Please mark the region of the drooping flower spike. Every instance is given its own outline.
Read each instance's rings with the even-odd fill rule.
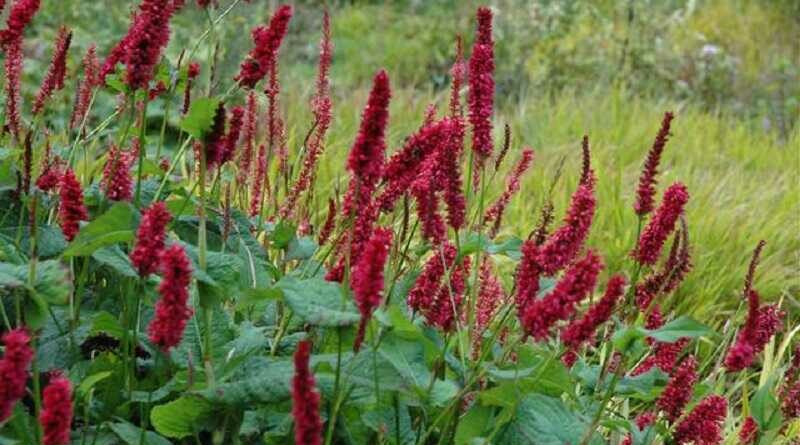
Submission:
[[[42,409],[40,413],[39,420],[44,435],[43,440],[43,445],[66,445],[70,443],[70,430],[73,416],[72,397],[72,386],[69,380],[58,372],[50,381],[43,391],[42,398]]]
[[[319,412],[320,406],[320,395],[316,388],[316,382],[310,367],[311,344],[307,339],[298,343],[294,358],[295,373],[291,384],[292,406],[292,414],[294,421],[295,436],[294,441],[296,445],[322,445],[322,423]]]
[[[0,359],[0,425],[11,416],[14,406],[26,393],[26,384],[29,374],[29,370],[34,353],[30,345],[31,338],[27,330],[22,327],[6,332],[1,338],[6,351]]]
[[[715,445],[722,442],[722,436],[721,425],[727,414],[727,400],[721,396],[717,395],[713,395],[707,397],[695,406],[691,413],[684,418],[677,426],[673,435],[673,439],[677,445],[682,445],[692,443],[706,445]]]
[[[683,214],[684,208],[689,199],[689,194],[685,185],[677,181],[665,191],[661,204],[643,231],[639,239],[637,249],[631,254],[641,265],[654,265],[659,259],[665,241],[673,231],[679,218]]]
[[[44,79],[36,96],[32,111],[34,115],[39,113],[44,107],[45,103],[50,97],[55,90],[60,90],[64,88],[64,81],[66,73],[66,59],[72,38],[72,32],[65,27],[61,27],[59,31],[50,65]]]
[[[83,191],[80,183],[76,177],[72,169],[67,169],[61,177],[59,192],[60,197],[59,212],[59,220],[64,236],[67,241],[72,241],[79,231],[79,222],[88,220],[88,213],[84,203]]]
[[[131,260],[134,266],[141,277],[144,277],[154,272],[158,269],[159,259],[165,246],[166,234],[166,227],[172,219],[172,217],[164,202],[158,201],[145,210],[140,224],[137,230],[137,236],[134,248],[130,255]]]
[[[634,209],[640,217],[648,214],[654,209],[658,169],[662,154],[670,133],[671,123],[674,117],[673,113],[665,112],[660,129],[648,154],[640,177]]]
[[[276,10],[267,27],[259,26],[252,31],[252,38],[254,42],[254,47],[246,59],[242,62],[240,72],[234,79],[242,86],[248,88],[253,88],[260,80],[264,78],[275,65],[279,48],[288,30],[289,22],[294,11],[290,5],[282,5]]]
[[[358,263],[354,266],[351,281],[355,301],[361,314],[361,319],[354,345],[354,351],[358,352],[363,341],[367,324],[373,312],[380,304],[383,297],[384,283],[384,269],[389,253],[393,236],[391,229],[385,228],[376,228],[364,247],[364,251]]]
[[[164,351],[168,351],[180,343],[185,327],[193,312],[188,305],[189,292],[188,288],[192,277],[191,264],[183,248],[176,243],[163,251],[160,256],[160,264],[159,268],[162,275],[162,281],[158,288],[160,296],[155,308],[155,315],[148,328],[149,340]]]

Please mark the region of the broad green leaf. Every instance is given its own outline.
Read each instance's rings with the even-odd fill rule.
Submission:
[[[646,335],[662,342],[672,343],[677,341],[682,338],[695,338],[703,336],[709,336],[713,334],[712,330],[706,326],[686,316],[682,316],[674,320],[655,330],[645,330]]]
[[[293,373],[293,366],[288,361],[284,363],[278,363],[260,370],[254,375],[227,383],[219,384],[212,388],[200,391],[196,393],[212,403],[243,407],[247,407],[256,404],[265,404],[281,402],[288,399],[290,395],[290,380]]]
[[[154,432],[148,431],[144,433],[143,441],[141,441],[142,437],[142,430],[136,426],[126,422],[109,423],[110,429],[122,440],[129,445],[171,445],[171,442],[162,436]]]
[[[196,139],[203,139],[212,127],[215,114],[219,104],[219,100],[215,98],[198,98],[191,102],[189,110],[183,119],[180,124],[181,129],[185,131]]]
[[[102,333],[106,334],[120,341],[124,336],[124,329],[121,325],[117,317],[105,311],[101,311],[94,314],[92,321],[90,335],[96,335]]]
[[[492,244],[488,249],[489,254],[499,254],[504,255],[513,260],[519,260],[521,257],[521,247],[523,242],[520,238],[512,237],[499,244]]]
[[[99,382],[111,376],[113,372],[109,371],[105,371],[96,373],[86,377],[83,379],[77,389],[77,393],[82,399],[89,395],[91,389]]]
[[[533,394],[524,398],[517,408],[514,419],[506,426],[505,430],[496,443],[506,445],[530,444],[545,445],[579,444],[584,433],[589,425],[589,420],[583,416],[570,410],[560,399],[537,394]],[[602,443],[602,439],[594,438],[591,443]]]
[[[63,255],[65,257],[90,255],[102,247],[132,240],[134,235],[135,210],[129,203],[115,203],[109,210],[81,228],[77,236],[69,245]]]
[[[308,237],[295,238],[297,237],[291,239],[288,245],[285,258],[286,261],[295,260],[303,260],[311,258],[317,250],[318,246],[314,240]]]
[[[394,407],[379,410],[369,409],[362,412],[361,419],[365,425],[375,432],[383,432],[385,437],[389,439],[389,443],[395,444],[400,445],[410,445],[415,443],[416,435],[412,425],[411,418],[408,412],[408,408],[405,403],[397,402],[396,411]],[[395,441],[395,437],[399,437],[400,441],[399,444]]]
[[[282,290],[285,300],[296,316],[311,325],[329,327],[353,325],[359,321],[360,315],[350,301],[343,302],[341,286],[337,283],[315,278],[302,280],[286,276],[275,285]]]
[[[33,291],[40,304],[47,303],[57,305],[67,304],[72,285],[67,268],[57,260],[48,260],[35,263],[35,276],[32,290],[28,285],[30,269],[29,264],[19,265],[4,263],[0,263],[0,288],[25,288]]]
[[[493,410],[480,404],[475,403],[467,412],[459,422],[456,431],[454,440],[456,445],[470,445],[475,438],[481,437],[484,433],[493,423]]]
[[[279,221],[274,227],[269,236],[270,239],[275,247],[282,249],[288,247],[291,241],[295,238],[296,228],[291,222],[285,221]]]
[[[214,412],[212,404],[202,398],[194,396],[185,396],[168,403],[154,407],[151,412],[151,423],[158,433],[166,437],[178,439],[189,436],[200,430],[204,420]]]
[[[138,278],[138,273],[133,267],[128,256],[126,255],[118,245],[112,245],[97,250],[92,254],[92,258],[96,261],[110,268],[124,276],[131,278]]]
[[[768,431],[780,427],[783,421],[783,417],[781,411],[779,402],[772,393],[770,389],[773,386],[774,378],[772,378],[764,385],[759,388],[753,396],[750,403],[751,414],[758,424],[760,431]]]
[[[615,331],[612,337],[612,341],[615,349],[619,351],[628,351],[634,344],[638,340],[645,336],[645,332],[640,328],[624,327]]]

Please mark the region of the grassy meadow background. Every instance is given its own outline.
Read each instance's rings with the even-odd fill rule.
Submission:
[[[692,195],[687,213],[695,265],[674,302],[680,309],[723,322],[740,306],[740,291],[750,253],[760,238],[768,241],[757,283],[768,300],[783,300],[792,324],[800,313],[800,20],[800,2],[796,0],[634,0],[564,1],[485,0],[496,13],[497,108],[495,126],[498,145],[504,123],[512,127],[511,162],[526,144],[537,150],[533,167],[505,217],[503,235],[525,236],[537,222],[539,208],[562,159],[565,171],[553,195],[559,216],[565,210],[578,173],[580,137],[589,134],[599,177],[598,215],[589,243],[605,255],[609,271],[617,271],[634,239],[632,201],[640,167],[666,110],[677,113],[663,163],[662,187],[674,180],[684,180]],[[394,150],[419,125],[430,102],[446,108],[449,67],[453,59],[456,34],[463,34],[469,49],[476,1],[330,2],[334,46],[333,82],[334,120],[317,185],[318,214],[311,216],[316,224],[324,217],[327,196],[344,186],[344,158],[353,140],[372,74],[381,67],[387,68],[395,88],[390,117],[390,150]],[[69,73],[79,72],[80,55],[94,42],[103,58],[127,28],[130,12],[137,2],[125,0],[46,0],[28,35],[24,94],[32,97],[45,70],[57,28],[65,23],[75,31]],[[280,55],[284,110],[290,126],[289,145],[296,152],[311,124],[307,103],[314,79],[323,3],[295,2],[298,11]],[[216,31],[220,39],[220,89],[226,88],[250,42],[249,29],[267,21],[277,1],[239,1]],[[191,48],[209,24],[199,8],[186,8],[173,20],[173,37],[166,58],[175,62],[182,47]],[[99,94],[93,125],[114,109],[110,94]],[[75,95],[69,88],[56,98],[68,110]],[[178,136],[176,116],[166,139],[173,148]],[[193,58],[207,64],[209,53],[203,44]],[[156,111],[152,118],[153,132],[161,124]],[[226,9],[235,0],[219,0],[220,7]],[[492,192],[499,195],[503,177]],[[510,285],[510,266],[503,278]],[[164,107],[160,98],[150,108]]]

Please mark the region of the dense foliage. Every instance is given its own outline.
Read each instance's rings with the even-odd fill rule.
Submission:
[[[707,267],[692,244],[691,189],[681,182],[663,183],[664,162],[680,113],[664,112],[636,181],[619,188],[635,204],[615,209],[597,197],[606,176],[596,170],[590,136],[575,135],[574,162],[550,171],[541,191],[523,188],[525,174],[538,161],[535,149],[513,150],[511,127],[495,132],[498,53],[493,10],[481,6],[476,13],[474,37],[455,39],[448,94],[403,128],[413,128],[399,147],[389,147],[394,73],[376,68],[344,165],[346,186],[332,190],[319,180],[320,161],[339,116],[334,113],[330,74],[335,49],[329,14],[322,13],[317,73],[304,121],[291,121],[285,102],[279,71],[280,52],[296,10],[285,4],[251,32],[252,43],[231,77],[216,70],[223,42],[216,29],[242,1],[216,7],[214,1],[142,0],[125,31],[106,52],[91,46],[82,57],[71,107],[62,102],[73,34],[67,26],[59,28],[47,72],[35,96],[24,93],[25,31],[42,6],[39,0],[15,0],[4,6],[8,20],[0,35],[5,67],[0,200],[0,333],[0,444],[188,444],[192,443],[399,444],[758,444],[791,443],[800,436],[800,350],[793,338],[800,328],[781,300],[761,297],[758,270],[765,242],[754,242],[749,268],[738,271],[742,284],[736,315],[719,330],[682,312],[680,286],[693,269]],[[633,214],[637,222],[618,235],[624,255],[615,259],[589,241],[597,213]],[[165,57],[174,21],[197,8],[207,13],[209,27],[175,58]],[[516,194],[546,196],[519,235],[507,233],[509,203]],[[165,143],[171,118],[179,121],[174,150]],[[567,187],[572,199],[562,207],[553,197],[555,189]],[[102,115],[94,106],[112,97],[117,106]],[[579,162],[575,175],[563,171]]]

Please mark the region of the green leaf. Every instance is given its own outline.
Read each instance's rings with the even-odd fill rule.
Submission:
[[[282,249],[288,247],[291,241],[295,238],[296,228],[291,222],[281,220],[275,226],[269,236],[270,239],[275,247]]]
[[[548,445],[579,444],[589,424],[588,420],[583,416],[569,410],[562,400],[538,394],[532,394],[523,399],[517,409],[514,417],[496,443],[510,445],[525,444]],[[598,438],[594,438],[591,443],[595,443]]]
[[[117,318],[111,314],[105,311],[100,311],[93,316],[90,336],[102,333],[106,334],[120,341],[124,336],[124,329]]]
[[[493,411],[489,408],[476,403],[471,407],[459,422],[456,431],[454,440],[456,445],[470,445],[474,439],[482,436],[492,423]]]
[[[760,431],[768,431],[780,427],[783,422],[783,417],[781,411],[779,402],[771,392],[770,389],[773,385],[774,378],[770,378],[764,385],[759,388],[753,396],[750,402],[751,414],[758,424]]]
[[[33,296],[41,306],[45,303],[59,305],[67,304],[72,285],[67,268],[56,260],[48,260],[36,263],[36,271],[32,290],[28,285],[29,264],[19,265],[4,263],[0,263],[0,288],[24,288],[34,292]]]
[[[275,285],[282,290],[286,302],[295,314],[306,323],[317,326],[332,327],[353,325],[359,321],[360,315],[350,301],[343,302],[341,286],[334,282],[329,282],[319,278],[302,280],[286,276]]]
[[[666,324],[660,328],[653,330],[645,330],[646,335],[662,342],[672,343],[677,341],[682,338],[695,338],[703,336],[709,336],[713,334],[712,330],[706,326],[686,316],[682,316]]]
[[[288,361],[274,361],[268,363],[264,366],[260,366],[255,370],[248,372],[246,378],[236,379],[228,383],[217,384],[215,387],[196,392],[206,400],[215,404],[222,404],[241,407],[251,406],[255,404],[264,404],[280,402],[288,399],[290,395],[290,380],[293,374],[293,364]]]
[[[91,389],[99,382],[109,377],[113,374],[111,371],[102,371],[104,372],[99,372],[86,377],[83,379],[77,389],[77,393],[82,399],[89,395]]]
[[[302,237],[298,238],[292,238],[288,245],[285,257],[285,261],[296,260],[303,260],[311,258],[317,250],[318,246],[314,240],[308,237]]]
[[[128,445],[171,445],[171,442],[162,436],[154,432],[147,431],[144,436],[144,441],[140,442],[142,430],[138,427],[126,422],[110,423],[109,426],[116,435]]]
[[[112,245],[97,250],[92,254],[92,258],[96,261],[110,268],[124,276],[132,278],[138,278],[138,273],[133,267],[128,256],[126,255],[118,245]]]
[[[65,257],[90,255],[102,247],[132,240],[134,235],[134,229],[135,211],[129,203],[115,203],[110,209],[91,222],[81,228],[77,236],[69,245],[63,255]]]
[[[644,331],[640,328],[624,327],[615,331],[612,337],[613,344],[616,350],[621,351],[628,351],[634,344],[638,340],[644,337],[645,335]]]
[[[168,403],[154,407],[151,412],[151,422],[157,432],[164,436],[179,439],[191,435],[200,430],[203,420],[213,414],[213,405],[201,397],[184,396]]]
[[[220,101],[215,98],[199,98],[192,101],[188,112],[180,124],[181,129],[188,133],[196,139],[203,139],[212,127],[214,118]]]

